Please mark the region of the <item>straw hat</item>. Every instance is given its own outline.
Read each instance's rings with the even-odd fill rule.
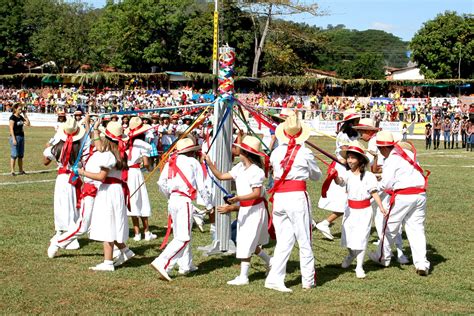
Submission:
[[[394,141],[394,137],[392,133],[389,131],[379,131],[376,136],[376,145],[380,147],[390,146],[394,146],[396,142]]]
[[[367,130],[378,131],[381,129],[375,126],[375,122],[373,119],[367,118],[362,118],[356,126],[353,126],[353,129],[358,130]]]
[[[288,108],[284,108],[278,113],[270,115],[280,121],[285,121],[289,116],[293,116],[297,114],[292,110]]]
[[[66,114],[64,110],[59,110],[57,113],[58,116],[66,116]]]
[[[408,150],[412,152],[413,152],[413,148],[411,144],[407,142],[403,141],[401,141],[397,143],[401,148]]]
[[[187,153],[187,152],[196,151],[200,149],[202,147],[198,145],[195,145],[195,143],[192,138],[185,137],[185,138],[178,140],[176,144],[176,150],[178,154]]]
[[[129,127],[125,130],[125,134],[129,136],[129,137],[133,137],[141,134],[145,132],[151,128],[151,126],[147,124],[143,124],[142,119],[138,117],[134,117],[130,119],[129,123]]]
[[[309,138],[310,134],[310,128],[304,123],[300,121],[296,115],[290,115],[283,123],[279,124],[276,129],[275,134],[280,143],[288,143],[290,139],[287,135],[292,136],[299,135],[295,138],[296,144],[300,144],[304,142]]]
[[[121,141],[125,141],[124,142],[128,140],[128,136],[123,133],[123,128],[120,122],[112,121],[108,123],[106,128],[105,129],[101,129],[103,132],[104,136],[115,142]]]
[[[345,149],[341,151],[340,155],[346,160],[349,152],[356,153],[360,155],[365,158],[366,163],[369,163],[370,161],[366,154],[366,150],[364,146],[358,141],[357,140],[349,143],[349,146]]]
[[[344,122],[355,119],[360,119],[360,113],[359,113],[354,109],[349,109],[343,112],[343,118],[342,122]]]
[[[243,139],[241,144],[235,143],[233,145],[238,147],[246,151],[254,154],[261,155],[261,144],[257,137],[246,135]]]
[[[82,139],[85,133],[85,129],[80,125],[77,122],[73,117],[68,117],[66,121],[67,122],[62,123],[58,129],[57,134],[59,138],[63,141],[66,141],[68,136],[73,136],[72,141],[74,142],[78,140]]]

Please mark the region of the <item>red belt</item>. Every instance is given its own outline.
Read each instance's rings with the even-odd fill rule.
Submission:
[[[72,172],[68,169],[66,169],[60,168],[62,169],[58,169],[58,175],[66,174],[70,174]]]
[[[243,207],[248,207],[260,204],[261,202],[265,202],[265,199],[262,197],[252,200],[240,201],[240,206]]]
[[[353,209],[363,209],[368,207],[372,204],[371,203],[370,199],[364,200],[350,200],[349,198],[348,202],[348,206]]]
[[[276,189],[275,191],[276,193],[289,192],[302,191],[306,191],[306,181],[304,180],[286,180],[280,184]]]
[[[171,193],[171,194],[176,193],[178,195],[186,197],[192,200],[192,199],[191,195],[188,194],[179,190],[173,190]]]
[[[97,194],[97,188],[94,184],[90,183],[84,183],[81,194],[81,199],[82,199],[88,196],[91,197],[95,198]]]
[[[268,203],[266,199],[262,197],[259,197],[259,198],[252,200],[240,201],[240,206],[243,207],[248,207],[256,205],[263,202],[267,213],[268,219],[268,225],[267,229],[271,239],[276,240],[276,235],[272,219],[272,216],[270,212],[268,207]]]
[[[123,194],[124,194],[125,202],[129,211],[130,211],[130,191],[128,187],[127,182],[123,181],[120,179],[113,177],[106,177],[106,179],[102,182],[105,184],[119,184],[122,186]]]
[[[141,166],[141,164],[139,163],[134,164],[127,167],[130,169],[131,168],[140,168]]]

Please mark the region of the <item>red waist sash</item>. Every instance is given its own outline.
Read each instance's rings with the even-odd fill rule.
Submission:
[[[127,208],[130,212],[130,191],[128,187],[127,182],[117,178],[113,177],[106,177],[106,179],[102,182],[105,184],[120,184],[122,187],[123,192],[125,200],[126,206],[127,204]]]
[[[262,202],[265,202],[265,199],[262,197],[252,200],[240,201],[240,206],[244,207],[248,207],[256,205]]]
[[[134,164],[127,167],[130,169],[131,168],[140,168],[141,166],[141,164],[139,163]]]
[[[179,190],[174,190],[170,193],[173,194],[177,194],[177,195],[186,197],[192,200],[193,200],[192,196],[186,193]]]
[[[289,192],[302,191],[306,191],[306,181],[302,180],[285,180],[276,188],[275,193]]]
[[[368,207],[372,204],[371,203],[370,199],[364,200],[350,200],[349,198],[348,202],[348,206],[353,209],[363,209]]]
[[[84,183],[81,194],[81,199],[82,199],[88,196],[91,197],[95,198],[97,194],[97,187],[91,183]]]

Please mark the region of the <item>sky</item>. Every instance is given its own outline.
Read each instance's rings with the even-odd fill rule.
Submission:
[[[287,18],[297,22],[301,22],[325,28],[329,24],[336,25],[343,24],[350,29],[362,30],[373,29],[382,30],[391,33],[405,41],[410,41],[414,34],[422,27],[423,23],[434,18],[439,14],[447,10],[470,14],[474,14],[474,0],[318,0],[317,2],[322,10],[328,14],[325,16],[315,17],[308,14],[304,14]],[[84,0],[88,3],[95,7],[103,7],[106,0]],[[305,0],[306,4],[311,1]]]

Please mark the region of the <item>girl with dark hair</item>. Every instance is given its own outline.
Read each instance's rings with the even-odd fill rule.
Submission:
[[[382,213],[386,214],[386,211],[377,192],[377,181],[375,175],[366,169],[370,169],[369,159],[365,153],[365,148],[357,141],[351,143],[348,147],[341,152],[341,156],[347,161],[350,171],[338,177],[336,173],[335,181],[339,186],[344,187],[348,197],[348,207],[345,211],[342,225],[341,246],[348,248],[349,254],[343,261],[341,267],[348,268],[356,257],[357,262],[357,266],[355,270],[357,279],[366,277],[363,267],[365,253],[371,228],[372,215],[371,196],[379,207]]]
[[[265,204],[264,195],[263,182],[265,178],[265,173],[262,169],[261,157],[266,155],[261,152],[260,143],[256,137],[250,136],[243,137],[242,143],[233,145],[240,149],[240,157],[241,161],[228,172],[220,172],[211,161],[209,156],[205,155],[206,160],[212,173],[220,180],[236,180],[237,195],[227,201],[232,204],[240,201],[240,208],[237,221],[237,246],[236,257],[241,260],[241,268],[240,275],[234,279],[226,283],[230,285],[245,285],[249,283],[248,275],[249,271],[251,258],[254,253],[264,260],[268,268],[270,264],[270,257],[262,250],[261,245],[267,244],[269,240],[268,228],[268,215]]]
[[[59,167],[55,185],[54,196],[54,219],[56,234],[58,236],[63,232],[67,231],[74,223],[78,219],[77,201],[80,190],[80,183],[76,182],[75,184],[71,183],[71,169],[80,151],[80,142],[85,134],[85,130],[70,116],[64,124],[59,127],[57,134],[59,142],[51,147],[47,147],[43,153],[44,159],[43,161],[44,165],[49,165],[52,161],[56,161]],[[78,249],[79,245],[77,242],[70,247]]]
[[[101,182],[96,195],[93,208],[90,231],[90,239],[103,242],[104,260],[105,261],[89,269],[97,271],[114,271],[114,267],[122,264],[134,256],[133,251],[129,250],[125,243],[128,238],[127,199],[129,199],[129,194],[128,187],[122,176],[124,170],[127,170],[126,142],[128,138],[123,133],[123,128],[119,122],[112,121],[108,123],[98,150],[94,155],[99,162],[97,172],[92,172],[82,168],[77,171],[80,176]],[[120,250],[120,254],[114,264],[113,253],[114,243]],[[94,133],[94,139],[99,138],[99,132],[97,129]]]
[[[24,145],[24,135],[23,126],[29,126],[30,122],[27,116],[20,103],[15,103],[12,108],[12,114],[9,119],[9,129],[10,137],[9,139],[11,151],[10,157],[11,156],[10,164],[11,170],[11,175],[15,177],[15,166],[16,160],[18,160],[19,174],[22,175],[26,173],[23,169]]]
[[[333,240],[334,238],[330,231],[330,224],[343,215],[347,206],[347,196],[344,190],[333,182],[332,184],[332,178],[328,176],[323,185],[322,195],[318,203],[318,207],[332,212],[326,219],[314,226],[328,239]],[[347,148],[348,143],[359,138],[358,132],[353,127],[357,125],[360,119],[360,114],[351,109],[344,112],[344,118],[340,126],[336,141],[336,156],[342,164],[346,163],[345,159],[340,154],[343,149]],[[330,166],[328,172],[329,176],[329,170],[335,169],[342,175],[345,171],[344,166],[338,163],[334,162]]]

